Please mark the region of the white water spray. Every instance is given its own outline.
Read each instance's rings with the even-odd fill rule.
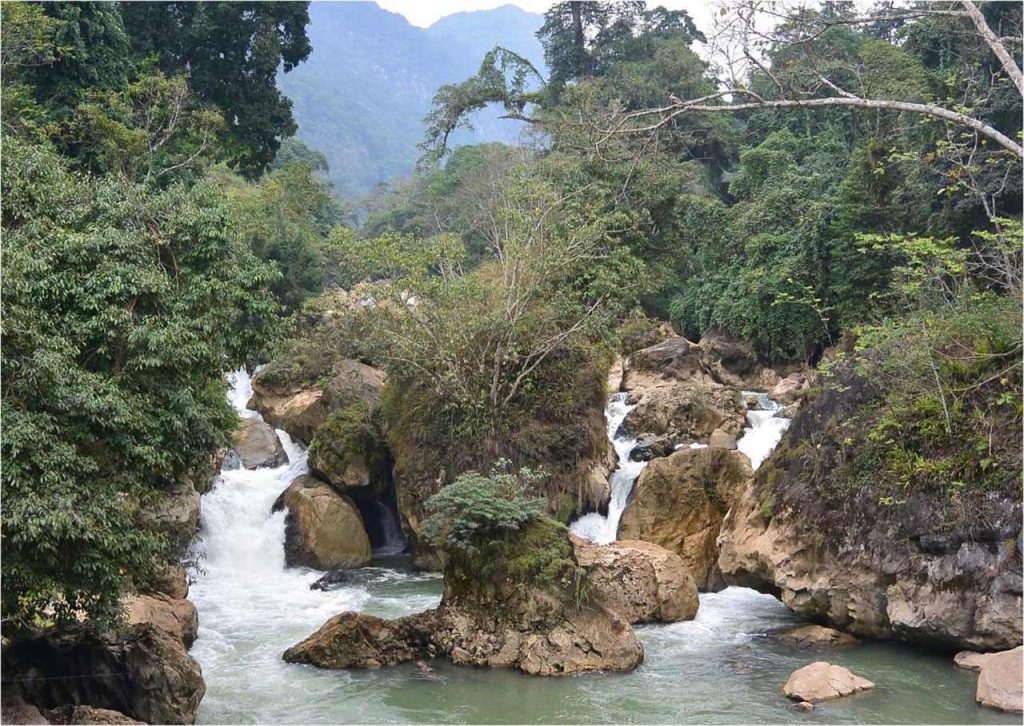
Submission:
[[[635,482],[648,463],[644,461],[631,461],[628,455],[637,443],[636,437],[616,435],[627,414],[635,407],[626,404],[628,393],[615,393],[609,399],[605,412],[608,436],[618,456],[618,464],[609,480],[611,492],[607,517],[596,512],[587,514],[573,522],[570,529],[576,535],[600,544],[607,544],[615,541],[620,520]]]
[[[737,442],[737,449],[748,456],[753,470],[757,470],[779,443],[783,434],[790,424],[791,420],[777,415],[781,407],[778,403],[769,398],[767,394],[753,391],[743,391],[744,397],[756,395],[761,410],[749,410],[746,415],[748,426],[743,429],[742,435]]]

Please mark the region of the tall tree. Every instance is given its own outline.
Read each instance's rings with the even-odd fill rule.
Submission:
[[[276,88],[276,76],[279,67],[288,72],[308,57],[311,49],[305,30],[309,20],[307,2],[224,2],[198,3],[177,1],[153,3],[123,3],[121,7],[125,26],[135,52],[143,56],[156,55],[161,69],[169,73],[186,69],[189,74],[191,87],[200,101],[215,105],[222,110],[227,130],[231,164],[247,176],[257,176],[271,163],[283,137],[293,134],[297,128],[291,112],[291,101]]]

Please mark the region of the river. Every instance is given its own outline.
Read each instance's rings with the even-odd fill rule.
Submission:
[[[374,671],[327,671],[282,662],[281,653],[341,610],[357,610],[391,618],[436,606],[443,588],[440,576],[410,572],[407,557],[383,557],[372,567],[357,570],[342,588],[327,592],[308,589],[321,572],[283,566],[284,513],[270,514],[274,500],[294,477],[306,471],[305,452],[279,430],[290,463],[275,469],[225,471],[202,501],[202,525],[195,551],[199,558],[190,595],[199,610],[200,631],[191,652],[201,664],[208,689],[198,713],[199,723],[710,723],[1020,723],[1020,719],[974,705],[975,675],[956,668],[950,659],[894,644],[876,643],[824,653],[795,650],[767,636],[800,622],[775,598],[737,587],[701,596],[701,609],[693,622],[637,627],[646,652],[645,663],[629,674],[587,674],[564,678],[539,678],[503,670],[462,668],[434,660],[430,674],[408,665]],[[878,684],[877,690],[818,706],[812,713],[798,713],[779,692],[790,672],[818,658],[844,665]],[[233,376],[231,400],[245,416],[259,415],[243,409],[251,391],[244,373]]]

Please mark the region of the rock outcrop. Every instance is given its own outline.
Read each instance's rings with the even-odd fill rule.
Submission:
[[[10,679],[3,689],[25,702],[43,710],[79,705],[118,712],[136,720],[157,724],[194,724],[197,707],[206,690],[199,666],[189,655],[182,640],[149,623],[129,627],[123,635],[109,635],[100,639],[57,637],[43,634],[36,637],[17,639],[5,648],[3,654],[5,679]]]
[[[285,559],[288,566],[304,566],[322,570],[329,570],[340,567],[350,568],[368,565],[372,555],[370,542],[358,509],[350,499],[340,494],[328,484],[308,475],[303,475],[294,480],[274,505],[274,509],[287,508],[285,531]]]
[[[373,668],[443,655],[456,664],[514,668],[533,675],[562,675],[591,670],[633,670],[643,659],[643,647],[625,618],[586,596],[587,573],[576,563],[567,529],[549,519],[532,522],[521,536],[498,545],[497,549],[477,558],[454,557],[447,562],[443,600],[437,609],[389,621],[358,613],[343,613],[326,622],[315,634],[285,652],[284,660],[327,668]]]
[[[1024,711],[1024,669],[1021,662],[1024,657],[1024,648],[1019,647],[997,653],[988,654],[981,666],[977,686],[976,699],[981,705],[999,710],[1018,713]]]
[[[603,546],[572,536],[576,560],[587,572],[588,593],[609,609],[615,611],[630,623],[662,622],[666,623],[694,619],[699,607],[697,586],[680,557],[658,545],[647,542],[622,540]]]
[[[70,724],[96,726],[107,725],[120,725],[143,724],[144,722],[133,719],[118,711],[93,707],[85,705],[77,705],[77,706],[54,709],[48,712],[52,723],[59,724]]]
[[[657,544],[679,555],[701,590],[721,589],[722,580],[717,568],[718,552],[716,541],[726,514],[745,489],[751,476],[749,460],[742,453],[719,448],[690,449],[685,447],[665,458],[654,459],[639,476],[621,520],[618,534],[621,539],[641,540]]]
[[[962,493],[961,508],[950,513],[950,493],[909,490],[901,498],[885,497],[874,487],[878,477],[858,464],[859,448],[871,444],[859,416],[870,415],[874,395],[863,380],[853,377],[804,406],[771,458],[759,469],[722,526],[719,563],[726,582],[772,592],[800,616],[864,637],[901,639],[943,649],[999,650],[1016,647],[1022,643],[1021,508],[1018,481],[1005,492]]]
[[[674,442],[705,442],[716,429],[724,434],[735,435],[741,430],[745,419],[745,405],[737,389],[722,383],[705,360],[705,351],[698,345],[677,336],[631,354],[621,385],[636,406],[627,416],[623,425],[629,432],[667,438]]]
[[[874,688],[874,683],[854,674],[845,668],[822,661],[818,661],[803,667],[794,672],[783,687],[784,695],[795,700],[807,702],[814,702],[833,699]]]
[[[198,636],[198,613],[193,603],[186,599],[176,599],[160,593],[130,595],[123,600],[128,624],[133,625],[149,623],[181,640],[188,649]]]
[[[342,359],[333,365],[327,386],[320,386],[318,380],[308,380],[300,375],[290,375],[282,369],[294,364],[286,360],[273,363],[252,379],[254,395],[248,406],[260,411],[267,422],[286,431],[295,439],[309,444],[315,431],[331,412],[355,403],[378,404],[384,383],[384,372],[356,360]]]
[[[274,428],[268,424],[255,417],[242,418],[239,427],[235,432],[233,438],[233,451],[238,457],[239,462],[245,469],[272,468],[287,463],[288,459],[285,451]]]

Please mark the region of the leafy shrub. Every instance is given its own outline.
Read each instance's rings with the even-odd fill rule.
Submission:
[[[487,475],[473,471],[462,474],[425,503],[425,510],[429,516],[423,523],[422,530],[424,538],[433,545],[468,554],[476,553],[487,541],[521,529],[530,521],[543,517],[546,505],[546,499],[528,495],[530,487],[542,477],[539,472],[526,468],[513,472],[507,471],[507,461],[499,460]]]

